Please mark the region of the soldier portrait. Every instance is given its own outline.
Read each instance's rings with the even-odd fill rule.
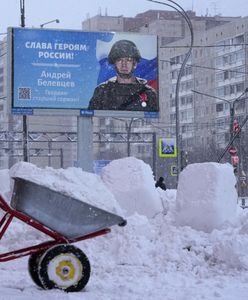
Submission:
[[[140,78],[134,75],[134,72],[141,59],[141,55],[139,50],[133,41],[123,39],[114,43],[108,55],[108,63],[114,66],[116,74],[117,75],[100,84],[96,87],[89,103],[88,110],[117,110],[140,111],[158,112],[159,109],[157,93],[155,89],[149,85],[146,79]]]

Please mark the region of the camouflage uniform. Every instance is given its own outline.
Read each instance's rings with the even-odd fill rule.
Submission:
[[[89,109],[94,110],[120,110],[143,111],[158,111],[158,104],[156,92],[153,88],[147,85],[147,81],[143,79],[137,78],[135,83],[126,84],[117,82],[116,77],[115,77],[100,85],[95,88],[94,94],[90,101],[89,105]]]
[[[120,110],[143,111],[158,111],[158,104],[156,92],[153,88],[148,85],[146,80],[139,78],[135,77],[135,82],[131,83],[119,83],[116,76],[107,81],[103,83],[96,87],[94,94],[90,101],[88,108],[92,110]],[[112,47],[108,56],[108,60],[109,64],[114,64],[118,59],[126,57],[133,58],[137,64],[140,61],[141,57],[139,50],[133,42],[128,40],[118,40]]]

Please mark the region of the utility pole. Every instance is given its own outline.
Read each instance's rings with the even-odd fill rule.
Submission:
[[[209,97],[210,98],[211,98],[223,101],[228,103],[229,105],[229,109],[230,123],[229,127],[230,127],[229,131],[230,133],[230,137],[229,141],[234,141],[233,137],[234,135],[234,127],[235,109],[235,104],[248,92],[248,88],[246,88],[237,98],[232,100],[228,100],[223,98],[217,97],[216,96],[204,93],[194,90],[190,90],[194,93]],[[230,146],[232,144],[231,142]]]
[[[23,159],[26,163],[28,160],[28,137],[27,120],[27,116],[25,115],[23,115]],[[25,27],[25,0],[20,0],[20,4],[21,22],[21,27]]]
[[[181,171],[181,145],[180,124],[180,96],[179,94],[181,79],[186,66],[186,64],[191,54],[193,47],[194,41],[194,37],[193,26],[191,21],[186,11],[175,1],[171,0],[166,1],[170,3],[161,2],[163,1],[151,0],[146,0],[148,1],[170,7],[176,10],[183,18],[186,22],[189,28],[191,41],[190,39],[190,45],[188,50],[185,54],[181,67],[179,71],[177,80],[176,85],[175,96],[175,100],[176,108],[175,106],[176,126],[176,136],[177,158],[177,182],[179,179],[179,175]]]
[[[247,88],[242,92],[244,93],[241,93],[239,97],[238,96],[235,100],[231,101],[228,101],[230,105],[230,140],[232,140],[234,133],[234,124],[235,110],[235,106],[236,102],[240,100],[244,95],[245,94],[248,92],[248,88]]]
[[[223,151],[217,160],[217,162],[220,162],[221,160],[224,156],[232,144],[235,139],[240,135],[241,130],[244,126],[246,123],[248,119],[248,115],[246,115],[245,119],[243,121],[240,125],[238,130],[237,131],[233,136],[231,140],[230,140],[228,144]]]

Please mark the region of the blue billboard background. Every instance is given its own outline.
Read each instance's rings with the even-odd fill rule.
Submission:
[[[144,78],[154,86],[157,84],[157,41],[155,36],[106,32],[59,31],[55,30],[19,28],[11,28],[12,40],[13,66],[12,64],[13,108],[74,108],[82,109],[87,108],[96,86],[113,76],[115,72],[112,66],[108,65],[107,60],[107,56],[113,43],[117,40],[127,36],[131,40],[137,40],[147,53],[147,48],[152,47],[151,53],[142,55],[142,59],[136,70],[136,76]]]

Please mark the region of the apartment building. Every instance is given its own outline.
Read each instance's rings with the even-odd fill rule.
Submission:
[[[235,100],[235,112],[237,120],[241,120],[247,112],[247,102],[243,98],[236,102],[237,98],[241,97],[247,86],[247,32],[248,18],[239,18],[227,23],[209,29],[201,32],[195,32],[194,37],[194,44],[190,58],[187,63],[181,82],[180,93],[180,101],[179,105],[182,141],[184,147],[189,149],[198,145],[207,146],[212,142],[216,143],[217,148],[224,148],[230,140],[230,109]],[[190,44],[189,37],[170,44],[170,49],[162,50],[166,61],[170,60],[171,85],[170,90],[170,108],[168,117],[172,122],[175,118],[175,102],[174,104],[175,95],[176,79],[187,49]]]

